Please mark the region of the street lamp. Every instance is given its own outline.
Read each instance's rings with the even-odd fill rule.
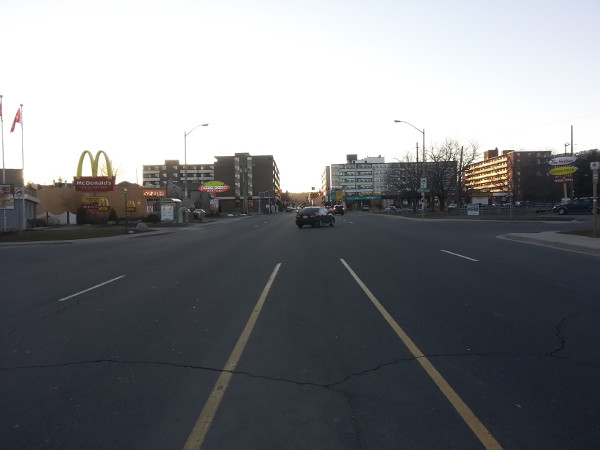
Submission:
[[[395,120],[395,123],[405,123],[409,125],[421,133],[422,133],[423,137],[422,154],[423,154],[422,158],[423,164],[425,161],[425,129],[421,130],[416,127],[410,123],[405,121],[399,120]]]
[[[128,192],[127,188],[124,188],[123,191],[124,196],[125,218],[125,232],[127,235],[127,196]]]
[[[423,169],[422,173],[424,178],[425,174],[425,129],[421,130],[416,127],[410,123],[406,121],[398,120],[393,121],[396,123],[405,123],[409,125],[421,133],[422,133],[423,137],[422,154],[423,154],[422,159]],[[422,191],[422,213],[424,217],[425,211],[425,193],[426,192]],[[418,163],[418,152],[417,154],[417,165]],[[418,171],[418,166],[417,168],[417,173]]]
[[[206,123],[204,124],[200,124],[193,128],[188,132],[184,132],[184,201],[187,201],[188,192],[187,177],[187,145],[186,143],[187,139],[186,139],[189,134],[197,128],[201,127],[205,127],[209,125],[210,124]]]

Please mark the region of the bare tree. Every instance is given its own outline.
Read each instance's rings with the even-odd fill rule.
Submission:
[[[440,204],[440,209],[443,209],[447,198],[451,195],[455,193],[460,200],[462,192],[462,184],[460,175],[465,167],[472,163],[478,158],[479,152],[479,145],[473,140],[466,148],[456,140],[447,138],[438,148],[432,147],[428,153],[429,162],[425,163],[425,177],[428,178],[428,184],[432,196],[438,196]]]
[[[387,187],[386,195],[394,196],[397,200],[406,199],[413,201],[420,195],[417,192],[419,181],[418,163],[413,160],[411,155],[406,154],[404,161],[398,161],[390,164],[385,175]],[[417,202],[413,202],[415,207]]]

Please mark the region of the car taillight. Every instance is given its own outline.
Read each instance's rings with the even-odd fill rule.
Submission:
[[[296,218],[300,218],[301,217],[299,213],[298,215],[297,213]]]
[[[312,218],[316,218],[318,216],[316,214],[312,214],[310,217]]]

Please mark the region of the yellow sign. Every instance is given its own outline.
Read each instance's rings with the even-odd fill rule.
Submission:
[[[577,169],[576,167],[570,166],[564,166],[560,167],[557,167],[553,169],[548,172],[552,175],[556,175],[559,176],[568,175],[573,173],[578,170]]]
[[[82,173],[82,166],[86,155],[89,156],[92,172],[92,177],[98,177],[98,163],[101,155],[103,155],[105,160],[107,173],[106,176],[110,178],[112,175],[112,170],[111,163],[107,156],[105,152],[101,150],[97,152],[95,158],[93,158],[91,152],[87,150],[84,150],[81,155],[78,164],[76,177],[81,179]]]
[[[104,197],[87,197],[87,196],[82,198],[82,203],[87,204],[89,208],[93,205],[94,210],[96,208],[100,211],[108,211],[110,207],[109,203],[108,198]]]
[[[577,171],[577,167],[569,166],[564,166],[560,167],[556,167],[550,171],[550,175],[571,175],[571,174],[576,172]]]

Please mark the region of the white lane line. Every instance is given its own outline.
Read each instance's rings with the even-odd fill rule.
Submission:
[[[478,262],[478,260],[462,255],[452,252],[445,250],[440,250],[443,252],[459,257],[472,261]]]
[[[71,295],[58,300],[58,302],[61,302],[69,299],[87,292],[107,284],[115,281],[124,277],[126,275],[122,275],[104,282],[84,290]]]

